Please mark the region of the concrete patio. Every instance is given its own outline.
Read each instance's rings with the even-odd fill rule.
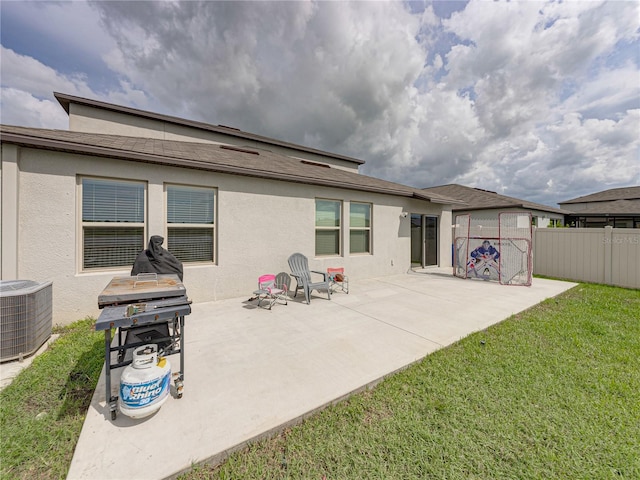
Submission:
[[[376,383],[386,376],[472,333],[486,328],[572,287],[574,283],[535,278],[531,287],[502,286],[496,283],[453,278],[449,270],[435,269],[351,282],[350,294],[335,293],[330,301],[314,292],[310,306],[301,302],[300,295],[286,306],[277,304],[271,311],[255,308],[255,302],[248,302],[250,291],[245,297],[193,305],[185,327],[185,377],[183,398],[170,397],[158,412],[143,420],[131,420],[120,413],[115,421],[111,421],[105,399],[103,372],[89,409],[68,474],[68,479],[160,479],[174,477],[200,462],[221,460],[239,447],[299,422],[315,411]],[[112,373],[112,389],[116,392],[120,371]],[[178,370],[179,355],[169,357],[174,372]]]

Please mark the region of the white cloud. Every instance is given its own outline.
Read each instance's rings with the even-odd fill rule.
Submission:
[[[56,48],[77,56],[79,51],[88,56],[94,56],[98,52],[105,52],[113,48],[114,42],[98,25],[99,19],[94,10],[89,3],[78,1],[69,2],[61,1],[37,1],[33,2],[7,1],[2,4],[3,15],[18,24],[27,25],[44,37],[55,38]]]
[[[348,137],[364,126],[381,121],[386,114],[393,124],[396,108],[409,100],[403,94],[420,73],[425,53],[413,39],[419,28],[419,19],[405,11],[401,4],[371,3],[273,3],[257,2],[188,4],[183,8],[161,3],[147,4],[148,8],[124,12],[121,3],[106,2],[98,4],[107,27],[119,39],[120,55],[111,65],[176,113],[186,112],[213,123],[224,123],[290,140],[320,139],[320,146],[343,150]]]
[[[80,75],[73,77],[66,77],[53,69],[28,56],[16,54],[14,51],[1,47],[2,65],[2,86],[14,88],[28,92],[37,97],[50,97],[52,90],[58,88],[68,91],[89,93],[91,89],[87,88],[86,78]]]
[[[640,122],[631,109],[638,108],[639,89],[638,65],[628,61],[622,66],[609,66],[606,58],[621,44],[637,42],[639,8],[637,2],[566,2],[562,3],[516,2],[505,4],[472,2],[464,9],[442,23],[461,40],[445,57],[448,74],[440,80],[452,89],[466,89],[473,92],[478,120],[487,133],[484,147],[475,153],[469,171],[460,170],[455,181],[545,203],[570,197],[563,190],[590,192],[603,186],[638,181],[638,157]],[[606,142],[604,131],[617,142]]]
[[[95,95],[87,83],[87,78],[81,75],[66,76],[30,57],[17,54],[12,50],[1,47],[2,69],[2,89],[0,97],[0,103],[2,114],[2,122],[18,125],[49,128],[68,128],[68,118],[66,113],[54,99],[52,93],[58,91],[83,96],[91,96]]]
[[[61,74],[55,66],[4,49],[2,58],[3,118],[12,118],[19,110],[8,105],[29,95],[46,100],[54,90],[237,128],[364,159],[363,172],[418,187],[454,182],[491,189],[547,204],[630,181],[638,183],[639,110],[638,22],[640,6],[637,2],[471,2],[445,20],[438,18],[430,5],[421,13],[412,13],[400,2],[95,2],[88,23],[98,30],[99,46],[83,45],[105,61],[115,78],[109,89],[97,89],[90,72]],[[66,45],[80,41],[69,33],[60,40]],[[63,3],[64,8],[73,10],[73,4]],[[38,121],[46,124],[43,113]]]
[[[567,115],[559,125],[550,126],[547,130],[552,136],[555,147],[555,158],[561,157],[563,153],[569,152],[569,157],[565,163],[559,165],[567,175],[567,182],[578,181],[596,176],[605,184],[623,182],[630,179],[640,180],[640,159],[638,159],[638,125],[640,125],[640,109],[627,111],[619,121],[607,119],[584,119],[578,114]],[[635,157],[636,162],[630,164],[627,160]]]
[[[558,108],[557,113],[579,112],[590,117],[603,118],[614,118],[629,109],[640,107],[639,87],[640,81],[640,75],[636,66],[627,64],[614,70],[605,70],[588,79],[577,87],[575,92],[564,101]]]
[[[20,90],[2,87],[0,94],[0,123],[39,128],[58,129],[64,130],[68,129],[68,118],[66,113],[60,106],[58,102],[46,99],[39,99],[27,92]]]

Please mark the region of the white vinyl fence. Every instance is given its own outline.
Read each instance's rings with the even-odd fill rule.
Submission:
[[[640,229],[603,227],[605,228],[539,228],[534,231],[533,240],[533,250],[534,274],[577,281],[606,284],[630,288],[640,288]]]

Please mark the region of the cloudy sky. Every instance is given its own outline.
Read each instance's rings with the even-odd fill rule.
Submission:
[[[0,121],[5,124],[62,129],[68,128],[68,117],[51,94],[55,91],[239,129],[366,160],[361,173],[417,187],[459,183],[553,206],[560,201],[610,188],[640,185],[640,1],[491,2],[487,1],[407,2],[264,2],[162,2],[158,1],[26,2],[1,0],[1,76]]]

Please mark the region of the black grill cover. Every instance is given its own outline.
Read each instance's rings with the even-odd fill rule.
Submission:
[[[182,282],[183,279],[183,267],[181,262],[172,254],[161,246],[164,240],[163,236],[153,235],[149,241],[148,248],[140,252],[136,258],[131,273],[131,277],[141,273],[177,274]]]

